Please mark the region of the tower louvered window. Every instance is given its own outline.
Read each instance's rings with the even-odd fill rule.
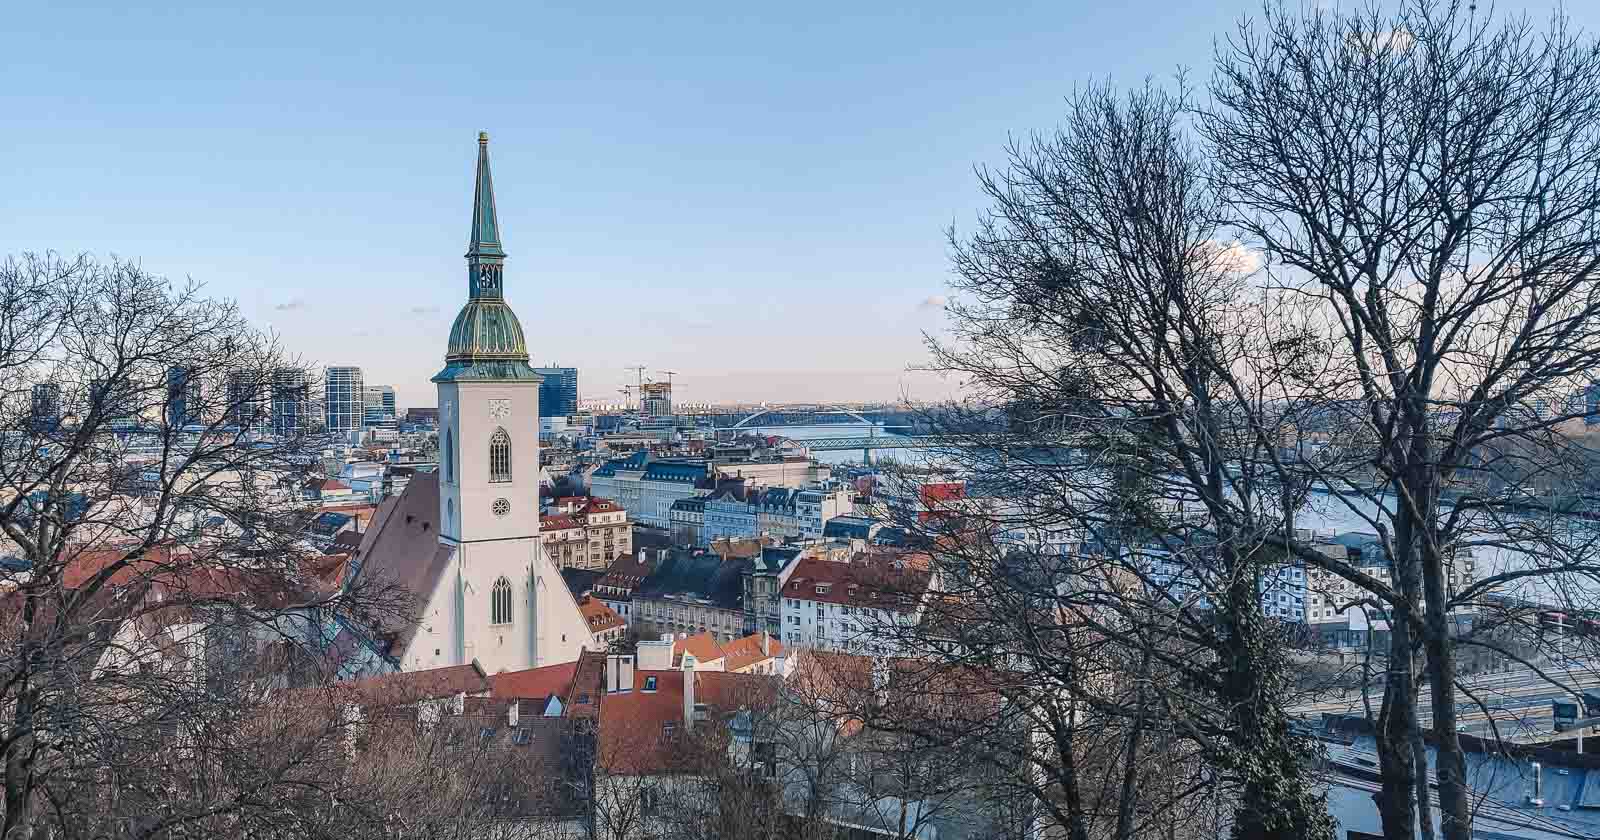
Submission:
[[[512,482],[511,449],[511,441],[508,433],[502,428],[497,428],[491,438],[490,445],[490,482]]]
[[[512,624],[512,588],[510,582],[504,577],[500,577],[493,586],[491,597],[491,624]]]
[[[451,430],[446,429],[442,455],[445,467],[445,483],[455,483],[454,467],[453,436]]]

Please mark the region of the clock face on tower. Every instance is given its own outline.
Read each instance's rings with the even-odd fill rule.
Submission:
[[[508,418],[511,412],[511,401],[508,399],[492,399],[488,401],[488,413],[491,420],[498,421],[502,421]]]

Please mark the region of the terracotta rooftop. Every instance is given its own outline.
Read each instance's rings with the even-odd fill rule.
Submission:
[[[540,528],[542,532],[577,529],[582,527],[572,516],[563,514],[540,516]]]
[[[472,696],[488,696],[492,687],[491,681],[475,660],[465,665],[449,666],[419,671],[388,674],[344,683],[342,687],[371,702],[388,703],[403,703],[448,697],[463,693]]]
[[[586,505],[581,512],[586,514],[591,513],[595,513],[618,512],[622,510],[620,506],[610,499],[598,497],[591,497]]]
[[[682,658],[685,654],[691,655],[700,663],[710,663],[724,658],[724,652],[711,633],[703,632],[676,640],[674,644],[673,659],[675,665],[681,662]]]
[[[578,663],[570,662],[554,665],[516,671],[501,672],[490,677],[492,696],[501,699],[545,699],[552,695],[565,696],[572,685]]]
[[[784,648],[777,636],[759,632],[727,643],[720,647],[724,656],[724,671],[737,671],[766,660],[784,655]],[[767,651],[763,652],[763,636],[765,636]]]
[[[584,597],[579,604],[580,609],[592,633],[601,632],[619,627],[625,626],[626,622],[613,610],[603,602],[593,597]]]
[[[605,694],[600,699],[598,763],[611,773],[646,774],[665,772],[680,766],[686,753],[676,746],[688,733],[684,719],[684,672],[680,670],[658,671],[635,671],[632,692]],[[743,708],[754,708],[776,697],[778,682],[774,677],[718,672],[689,672],[695,683],[695,702],[707,706],[710,720],[697,723],[696,727],[722,726],[721,715]]]
[[[782,597],[824,602],[853,607],[911,611],[927,590],[931,576],[926,567],[914,560],[912,555],[871,554],[862,556],[847,563],[806,557],[798,562],[781,593]]]

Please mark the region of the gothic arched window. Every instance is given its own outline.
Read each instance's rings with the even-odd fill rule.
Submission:
[[[508,578],[500,577],[493,585],[491,597],[491,624],[512,624],[512,588]]]
[[[446,483],[454,483],[455,478],[454,473],[453,440],[453,436],[450,430],[446,428],[442,456],[444,463],[444,477]]]
[[[494,482],[512,482],[511,440],[504,428],[497,428],[491,438],[489,448],[490,476],[489,481]]]

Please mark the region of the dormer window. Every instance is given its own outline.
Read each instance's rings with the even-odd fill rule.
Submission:
[[[644,681],[643,692],[655,692],[657,689],[657,676],[647,676]]]

